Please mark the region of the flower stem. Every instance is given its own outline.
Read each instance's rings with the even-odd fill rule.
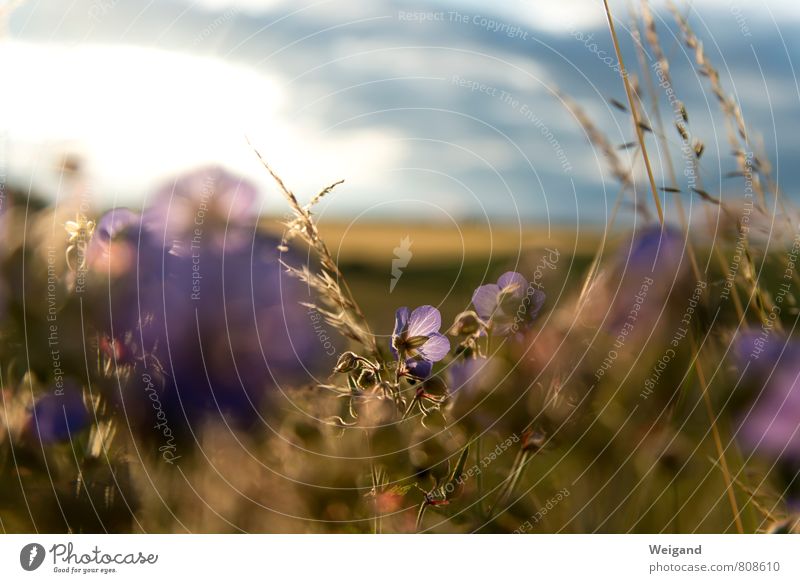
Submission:
[[[478,508],[479,514],[483,515],[483,473],[479,471],[477,475],[477,485],[478,493],[477,497],[478,501]],[[476,464],[478,468],[482,459],[481,445],[482,439],[479,435],[475,440]]]
[[[504,509],[502,507],[511,496],[515,487],[523,473],[526,465],[530,458],[529,452],[524,450],[520,450],[517,455],[512,466],[511,470],[501,486],[500,491],[495,502],[489,511],[489,519],[493,518],[497,509],[502,513]]]

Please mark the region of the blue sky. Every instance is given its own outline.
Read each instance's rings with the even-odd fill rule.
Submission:
[[[534,222],[604,222],[618,190],[604,163],[556,95],[559,90],[573,97],[617,145],[634,139],[629,119],[608,104],[608,98],[625,99],[619,76],[596,53],[613,54],[600,0],[478,2],[473,0],[413,2],[381,0],[156,0],[25,0],[11,12],[0,48],[0,62],[9,88],[0,96],[3,161],[9,180],[56,195],[59,187],[54,162],[66,151],[84,156],[98,206],[139,205],[163,178],[202,163],[219,162],[265,186],[264,210],[278,213],[282,207],[247,144],[249,138],[302,197],[342,177],[348,181],[323,210],[336,216],[391,217],[443,220],[489,217]],[[749,125],[761,133],[785,192],[794,197],[800,186],[800,96],[793,63],[800,55],[800,9],[794,1],[705,1],[679,5],[701,35],[730,92],[736,95]],[[719,177],[733,168],[723,124],[704,79],[695,75],[685,48],[673,39],[674,28],[661,0],[655,1],[658,23],[695,134],[706,142],[703,167],[706,188],[727,198],[741,196],[741,185]],[[627,2],[615,2],[621,35],[628,21]],[[629,65],[636,61],[629,37],[624,42]]]

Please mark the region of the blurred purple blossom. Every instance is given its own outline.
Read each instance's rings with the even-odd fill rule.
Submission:
[[[639,273],[644,272],[653,274],[658,272],[666,266],[675,267],[683,260],[685,238],[681,232],[667,225],[662,228],[658,223],[642,228],[632,239],[630,247],[621,249],[619,260],[623,261],[629,270]],[[674,277],[675,269],[669,269],[668,272]]]
[[[67,379],[59,389],[60,394],[56,393],[57,388],[53,385],[47,393],[37,398],[34,405],[28,428],[28,433],[35,438],[40,439],[42,443],[51,443],[73,439],[80,432],[90,424],[90,416],[83,401],[81,387],[73,381]]]
[[[411,313],[407,307],[401,307],[396,311],[395,320],[395,325],[390,346],[390,350],[396,359],[403,362],[410,373],[417,378],[427,378],[431,373],[433,363],[440,361],[450,352],[450,341],[439,332],[441,325],[441,316],[439,311],[432,306],[426,305],[417,308]]]
[[[279,240],[261,231],[251,211],[257,193],[253,187],[217,168],[198,171],[172,181],[155,195],[152,205],[139,214],[125,209],[113,209],[100,219],[87,252],[90,266],[101,278],[95,281],[99,327],[109,338],[110,353],[125,364],[134,364],[161,381],[162,404],[171,418],[186,418],[189,423],[207,415],[224,416],[235,422],[255,420],[270,390],[306,380],[319,366],[319,347],[304,309],[298,304],[308,292],[295,280],[285,276],[280,263]],[[122,393],[122,399],[140,397]]]
[[[753,404],[752,408],[745,416],[739,432],[739,438],[746,447],[780,458],[786,458],[800,463],[800,367],[794,365],[778,369]]]
[[[254,207],[259,194],[252,184],[237,177],[218,167],[206,167],[176,178],[159,189],[155,194],[143,217],[143,224],[163,246],[178,255],[189,254],[200,245],[229,249],[243,247],[250,241],[248,236],[255,219]]]
[[[174,284],[165,275],[175,268],[177,258],[163,254],[164,250],[142,226],[142,214],[123,208],[115,208],[104,214],[99,220],[87,248],[87,263],[92,273],[89,286],[92,291],[95,324],[107,338],[107,344],[113,347],[112,355],[128,363],[149,353],[155,355],[164,348],[165,324],[163,299]]]
[[[449,381],[449,386],[451,394],[457,394],[464,391],[470,392],[479,384],[489,365],[488,359],[484,357],[479,357],[475,358],[468,358],[455,362],[448,367]]]
[[[616,251],[615,265],[609,276],[607,293],[612,296],[599,299],[607,306],[597,306],[607,311],[606,328],[616,334],[629,317],[634,304],[638,304],[638,319],[646,319],[651,326],[659,319],[661,313],[667,309],[670,297],[685,297],[685,288],[688,282],[689,264],[684,257],[685,237],[681,232],[669,226],[662,227],[658,224],[646,226],[634,234],[628,244],[621,247]]]
[[[758,333],[745,333],[735,341],[733,351],[738,369],[742,376],[742,383],[751,396],[750,402],[745,406],[738,434],[739,441],[749,450],[796,463],[800,463],[800,359],[800,345],[797,341],[780,336],[770,336]]]
[[[529,284],[523,275],[515,272],[507,272],[500,276],[496,284],[489,284],[481,286],[474,291],[472,298],[472,302],[479,316],[488,323],[493,334],[500,335],[515,334],[535,320],[539,313],[546,298],[544,292]]]

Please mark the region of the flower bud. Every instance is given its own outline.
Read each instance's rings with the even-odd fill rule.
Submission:
[[[339,373],[348,373],[357,369],[359,365],[359,357],[351,351],[347,351],[340,356],[334,369],[334,372]]]
[[[450,330],[450,334],[456,336],[471,336],[479,334],[485,325],[480,319],[474,311],[466,311],[459,314],[456,318]]]

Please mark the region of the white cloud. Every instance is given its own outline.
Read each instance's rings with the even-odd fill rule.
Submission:
[[[287,122],[281,115],[287,98],[278,81],[247,67],[235,66],[216,59],[195,57],[153,49],[113,45],[85,45],[77,47],[9,42],[0,43],[0,67],[4,72],[4,91],[0,93],[0,109],[14,114],[0,117],[0,130],[7,138],[6,157],[13,178],[33,181],[34,186],[53,192],[56,177],[52,167],[64,152],[85,154],[96,191],[132,203],[165,176],[199,164],[219,162],[264,184],[269,183],[246,141],[247,136],[295,187],[312,191],[335,179],[347,177],[366,184],[397,158],[399,145],[390,133],[374,131],[352,132],[341,138],[322,134],[320,129]]]
[[[369,16],[374,16],[372,8],[380,8],[383,4],[374,0],[299,0],[177,0],[183,3],[188,3],[200,10],[216,12],[232,12],[247,15],[258,15],[280,9],[284,12],[298,12],[304,18],[311,20],[327,20],[334,18],[338,21],[355,20]]]
[[[399,10],[407,9],[437,11],[462,11],[505,19],[510,23],[521,23],[535,30],[559,33],[565,33],[573,29],[584,30],[605,27],[606,19],[602,0],[504,0],[500,2],[488,3],[483,0],[433,0],[424,8],[417,4],[409,4],[384,0],[270,0],[177,0],[190,3],[199,9],[217,11],[232,10],[243,13],[260,14],[279,8],[302,9],[304,18],[335,18],[340,21],[362,17],[373,13],[374,9],[382,9],[389,14],[395,14]],[[788,19],[794,21],[800,20],[800,11],[796,0],[758,0],[746,2],[742,0],[691,0],[691,6],[701,15],[713,12],[730,14],[733,21],[734,15],[753,20],[775,18],[779,24]],[[610,4],[614,13],[621,22],[628,22],[630,0],[611,0]],[[666,11],[669,0],[650,0],[655,9]],[[678,0],[677,4],[684,7],[685,3]]]
[[[438,0],[455,11],[460,9],[499,15],[511,22],[523,22],[532,29],[558,33],[565,33],[571,30],[585,30],[606,27],[606,17],[602,0],[510,0],[489,4],[482,0]],[[759,0],[748,2],[741,0],[694,0],[690,3],[698,13],[703,14],[711,11],[740,12],[747,18],[769,18],[770,13],[777,19],[785,19],[800,20],[800,11],[796,0]],[[611,0],[612,11],[619,20],[628,22],[628,0]],[[655,9],[666,10],[668,0],[650,0]],[[684,3],[678,0],[677,4],[682,7]]]
[[[199,9],[211,11],[222,11],[230,9],[245,12],[263,12],[271,10],[283,5],[291,4],[290,0],[182,0],[191,4]]]

